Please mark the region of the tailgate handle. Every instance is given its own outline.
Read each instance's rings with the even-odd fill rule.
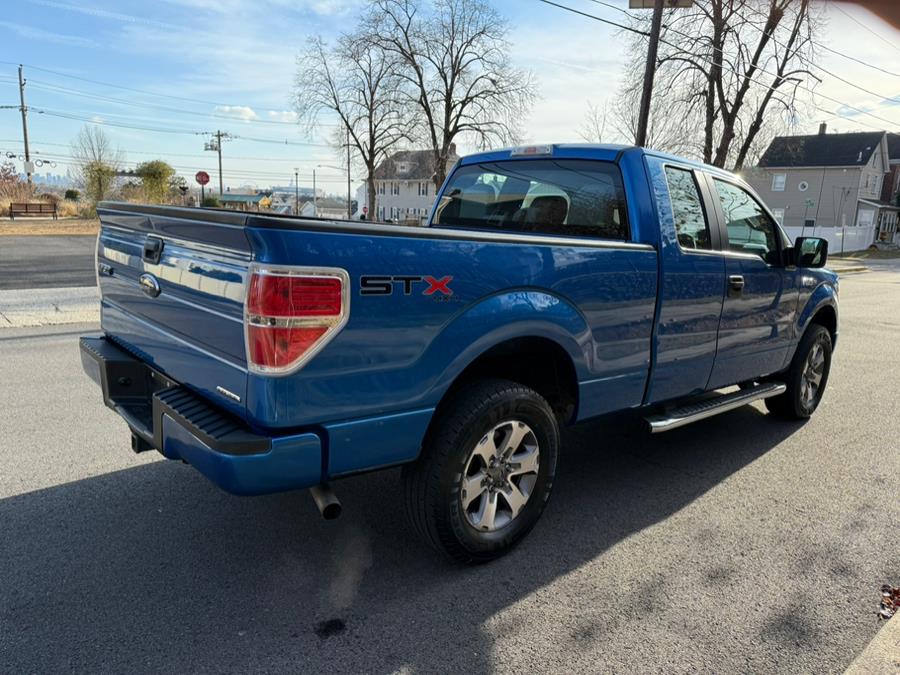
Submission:
[[[157,264],[159,263],[164,246],[163,240],[151,236],[146,239],[144,243],[142,259],[148,263]]]

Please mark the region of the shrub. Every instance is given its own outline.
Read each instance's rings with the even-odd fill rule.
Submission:
[[[203,207],[216,207],[220,206],[219,201],[216,197],[208,196],[203,199],[202,204]]]
[[[57,212],[59,217],[74,217],[80,215],[80,206],[76,201],[64,200],[57,203]]]
[[[75,189],[67,189],[65,192],[64,199],[71,202],[77,202],[80,198],[80,192]]]

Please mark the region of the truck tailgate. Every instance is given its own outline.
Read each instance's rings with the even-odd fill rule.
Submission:
[[[196,219],[175,218],[154,215],[149,207],[145,213],[124,212],[105,206],[98,209],[101,225],[97,254],[98,276],[102,297],[101,319],[103,331],[120,345],[171,378],[194,389],[244,418],[247,378],[243,318],[245,280],[252,253],[243,229],[244,215],[198,211]]]

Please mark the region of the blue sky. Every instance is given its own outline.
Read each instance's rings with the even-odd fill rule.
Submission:
[[[313,35],[331,36],[357,19],[363,0],[158,0],[151,2],[100,0],[20,0],[6,4],[0,18],[0,105],[17,105],[16,63],[26,64],[28,106],[81,119],[66,119],[33,112],[28,119],[32,150],[59,164],[49,172],[65,174],[69,143],[88,119],[103,122],[106,133],[122,149],[128,164],[162,156],[188,178],[201,168],[214,173],[215,154],[203,152],[203,137],[190,132],[222,129],[240,137],[224,145],[226,184],[230,186],[288,184],[295,166],[301,169],[301,184],[309,184],[315,166],[320,187],[339,193],[344,180],[338,170],[326,167],[340,162],[327,146],[328,126],[308,138],[293,122],[290,99],[295,57]],[[512,56],[517,65],[535,71],[541,96],[526,122],[527,141],[575,141],[589,101],[600,104],[616,91],[622,71],[622,41],[609,26],[530,0],[504,0],[493,3],[512,22]],[[894,71],[900,71],[900,33],[861,10],[844,6],[840,12],[827,7],[828,24],[822,42]],[[829,77],[818,91],[900,125],[900,108],[882,99],[900,95],[900,79],[824,54],[820,62],[835,73],[883,96],[866,95]],[[0,110],[0,151],[21,153],[21,123],[16,110]],[[848,119],[835,118],[828,124],[846,131],[870,129],[862,123],[888,127],[888,123],[843,108]],[[621,20],[622,12],[585,0],[566,0],[564,4],[613,20]],[[804,124],[812,131],[824,115],[818,114]],[[144,130],[115,127],[118,123],[149,128]],[[615,6],[627,7],[627,0],[610,0]]]

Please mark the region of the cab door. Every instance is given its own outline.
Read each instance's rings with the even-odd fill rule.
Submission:
[[[722,255],[717,219],[703,174],[695,167],[648,156],[646,162],[655,196],[660,232],[660,281],[658,319],[655,334],[654,366],[645,402],[660,402],[706,391],[716,355],[718,330],[724,295],[725,262]]]
[[[793,336],[794,317],[797,305],[796,272],[783,265],[785,241],[776,222],[749,190],[737,183],[716,175],[705,174],[717,217],[722,253],[725,260],[725,295],[719,327],[716,357],[708,387],[712,389],[754,379],[782,370],[786,365]]]

